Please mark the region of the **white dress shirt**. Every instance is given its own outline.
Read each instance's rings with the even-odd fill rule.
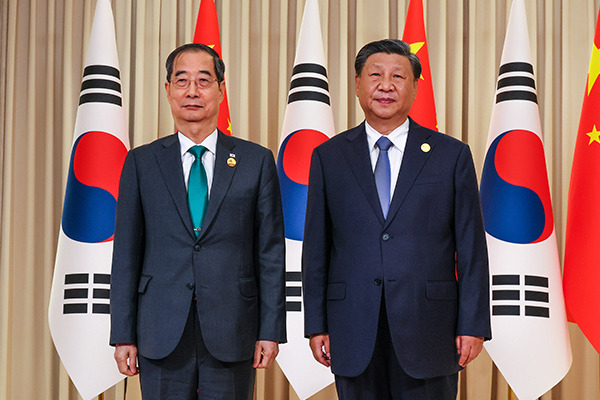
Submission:
[[[213,179],[216,154],[217,138],[218,136],[216,128],[200,145],[204,146],[207,149],[202,156],[202,163],[206,172],[208,189],[208,197],[210,198],[211,187]],[[189,148],[198,145],[180,132],[178,132],[178,136],[180,144],[181,157],[184,176],[184,180],[186,188],[187,189],[190,170],[194,160],[195,156],[188,152]]]
[[[399,173],[407,140],[409,127],[409,118],[405,122],[387,135],[385,135],[393,144],[388,150],[388,156],[390,163],[391,176],[390,189],[390,205],[392,200],[398,178]],[[367,135],[367,139],[372,168],[373,172],[374,172],[380,150],[376,145],[377,140],[381,137],[384,136],[373,128],[365,121],[365,127]]]

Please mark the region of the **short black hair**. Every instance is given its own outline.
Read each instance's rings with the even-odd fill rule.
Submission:
[[[216,78],[219,83],[224,80],[225,66],[223,61],[215,50],[205,44],[189,43],[180,46],[170,53],[166,60],[166,78],[169,83],[173,72],[173,65],[176,58],[181,54],[187,52],[196,52],[203,51],[211,55],[213,59]]]
[[[377,53],[396,54],[406,57],[409,59],[415,80],[420,78],[422,70],[422,67],[420,61],[416,55],[411,52],[410,45],[401,40],[393,39],[382,39],[384,40],[374,41],[367,44],[358,52],[355,61],[355,72],[358,77],[361,73],[363,68],[368,58],[372,55]]]

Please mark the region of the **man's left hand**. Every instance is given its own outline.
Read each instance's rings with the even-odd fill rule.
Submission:
[[[459,366],[464,367],[478,356],[481,351],[483,347],[484,337],[462,336],[456,336],[456,343],[457,353],[460,355]]]
[[[273,341],[261,340],[257,341],[255,346],[254,361],[253,368],[268,368],[272,364],[276,357],[278,353],[278,343]]]

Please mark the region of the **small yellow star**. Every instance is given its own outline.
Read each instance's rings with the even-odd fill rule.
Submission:
[[[588,133],[586,133],[590,138],[588,145],[590,145],[594,142],[596,142],[600,143],[600,131],[597,130],[595,125],[594,124],[592,131]]]
[[[594,43],[591,56],[589,68],[588,79],[587,92],[589,96],[591,90],[600,74],[600,49],[598,49]]]
[[[212,45],[208,45],[208,47],[211,47],[209,48],[214,49],[215,45],[213,43]]]
[[[227,129],[230,133],[232,136],[232,131],[230,119],[228,119],[228,127]]]
[[[410,44],[411,51],[413,54],[417,54],[420,49],[424,46],[425,42],[417,42]],[[420,79],[422,79],[424,80],[422,73]]]

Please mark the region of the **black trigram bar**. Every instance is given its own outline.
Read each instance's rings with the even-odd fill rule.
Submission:
[[[63,307],[63,314],[86,314],[87,312],[87,304],[83,303],[74,303],[70,304],[64,304]]]
[[[520,276],[518,275],[493,275],[492,278],[492,284],[495,285],[519,285],[520,283]]]
[[[94,273],[94,283],[97,284],[110,284],[110,274],[106,274]]]
[[[537,286],[547,288],[549,287],[549,280],[547,277],[539,276],[532,276],[526,275],[525,278],[525,285],[533,286]]]
[[[288,103],[289,104],[295,101],[305,100],[318,101],[330,105],[330,98],[328,92],[328,85],[326,69],[322,65],[309,63],[296,65],[293,69],[290,90],[297,88],[303,88],[289,94]],[[296,75],[302,73],[309,73],[313,75],[311,76],[295,77]],[[327,93],[311,89],[312,88],[317,88],[324,89]]]
[[[501,93],[497,93],[496,99],[496,103],[511,100],[520,100],[531,101],[537,104],[537,96],[535,92],[535,80],[529,75],[533,75],[533,67],[530,63],[520,62],[513,62],[502,65],[499,70],[499,80],[496,89],[509,88]],[[514,73],[513,76],[501,77],[502,75],[508,73]],[[533,91],[523,90],[522,87],[529,87],[533,89]]]
[[[528,316],[538,317],[549,318],[549,308],[547,307],[525,306],[525,315]]]
[[[92,306],[92,313],[95,314],[110,314],[110,308],[109,304],[102,304],[94,303]]]
[[[519,290],[493,290],[492,293],[492,300],[518,300],[520,299],[520,295]]]
[[[530,63],[522,62],[512,62],[501,65],[499,69],[499,75],[501,75],[510,72],[523,72],[533,74],[533,67]]]
[[[286,296],[301,297],[301,287],[292,285],[288,286],[287,282],[302,282],[302,276],[301,272],[286,272]],[[299,312],[301,311],[301,301],[296,300],[294,301],[286,301],[286,311]]]
[[[516,316],[520,315],[520,307],[518,306],[504,305],[495,305],[493,306],[492,307],[492,315],[499,315]]]
[[[111,79],[105,79],[98,77],[86,80],[85,77],[91,75],[103,75],[119,79],[120,75],[119,70],[111,66],[101,65],[92,65],[94,66],[89,66],[84,69],[84,79],[81,86],[81,91],[87,90],[88,93],[80,95],[79,105],[93,102],[108,103],[122,106],[122,100],[120,96],[95,90],[96,89],[108,89],[121,94],[121,86],[119,82]]]
[[[89,274],[85,273],[81,273],[79,274],[66,274],[65,277],[65,284],[79,284],[88,283],[89,281]]]

